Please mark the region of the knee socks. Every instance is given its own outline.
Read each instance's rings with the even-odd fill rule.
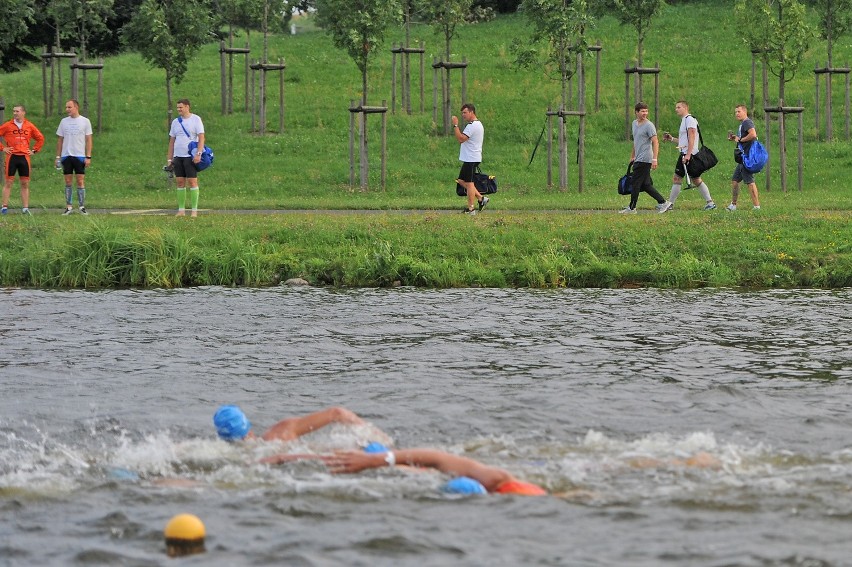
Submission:
[[[190,188],[190,195],[191,207],[193,211],[197,211],[198,207],[199,195],[199,187]]]
[[[186,189],[182,187],[177,188],[177,192],[178,210],[181,211],[185,210],[186,196]]]
[[[673,205],[681,192],[682,185],[678,183],[679,184],[673,184],[670,195],[669,200]]]
[[[85,187],[79,187],[77,188],[77,192],[78,202],[80,207],[84,207],[85,191]]]

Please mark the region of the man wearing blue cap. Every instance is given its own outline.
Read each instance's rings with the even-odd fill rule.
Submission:
[[[305,416],[289,418],[279,421],[259,437],[264,440],[291,441],[328,425],[335,423],[354,425],[371,425],[348,409],[341,407],[331,407]],[[251,429],[251,424],[242,410],[234,405],[223,405],[214,413],[213,421],[220,438],[230,442],[245,439],[258,438]]]

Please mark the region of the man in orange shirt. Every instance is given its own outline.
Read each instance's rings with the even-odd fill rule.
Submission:
[[[35,125],[25,118],[26,112],[24,105],[15,105],[13,109],[13,119],[0,126],[0,137],[3,141],[0,145],[0,150],[6,154],[4,171],[6,175],[2,193],[2,214],[7,214],[10,194],[15,175],[19,176],[21,190],[22,208],[23,214],[29,215],[29,182],[31,166],[30,161],[30,156],[40,151],[44,143],[45,138]],[[30,144],[34,140],[35,144],[31,149]]]

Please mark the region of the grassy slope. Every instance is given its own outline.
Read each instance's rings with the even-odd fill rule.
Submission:
[[[431,57],[441,49],[430,27],[416,25],[413,36],[427,45],[426,114],[407,116],[400,112],[388,118],[388,191],[379,191],[378,116],[371,117],[371,191],[364,193],[348,188],[348,102],[359,97],[360,79],[355,64],[320,31],[271,39],[270,56],[286,58],[286,133],[261,137],[248,134],[249,116],[240,112],[224,118],[220,113],[218,47],[210,44],[194,59],[185,81],[175,89],[176,97],[189,96],[194,110],[204,118],[210,144],[217,150],[216,166],[202,175],[202,206],[214,208],[280,207],[285,208],[443,208],[460,206],[450,183],[458,168],[456,141],[437,136],[431,120]],[[558,102],[558,85],[539,72],[515,70],[508,47],[514,37],[528,34],[521,16],[507,16],[490,23],[464,27],[453,44],[454,58],[469,60],[468,98],[476,103],[487,132],[484,169],[498,175],[501,185],[495,209],[616,208],[624,203],[613,188],[631,151],[624,139],[624,64],[635,55],[635,33],[607,16],[590,35],[603,44],[600,111],[589,116],[586,145],[586,191],[577,195],[575,169],[571,168],[569,193],[547,188],[543,147],[531,168],[526,165],[544,121],[543,109]],[[677,129],[673,103],[681,97],[690,100],[708,144],[716,150],[723,164],[705,176],[719,203],[727,202],[731,163],[724,133],[735,126],[731,107],[749,98],[750,52],[737,40],[731,0],[715,0],[668,7],[654,22],[647,41],[645,63],[660,62],[660,117],[652,117],[661,131]],[[94,165],[89,173],[90,207],[173,207],[174,196],[161,171],[167,143],[163,71],[148,68],[137,55],[129,54],[105,61],[105,132],[96,136]],[[852,160],[851,142],[817,143],[814,138],[812,67],[824,58],[824,44],[816,43],[798,76],[788,87],[788,98],[809,107],[805,117],[805,192],[782,195],[776,167],[772,191],[762,197],[766,209],[794,210],[803,206],[836,209],[851,208],[846,185]],[[36,158],[31,200],[34,207],[62,207],[61,180],[51,171],[55,126],[61,116],[42,117],[40,68],[3,76],[0,92],[9,106],[21,100],[31,108],[28,115],[48,136],[48,150]],[[394,33],[371,71],[371,104],[390,98],[390,46],[402,33]],[[656,185],[667,194],[674,149],[665,146]],[[836,62],[852,59],[852,41],[847,35],[835,46]],[[242,108],[242,77],[238,66],[235,108]],[[576,153],[576,122],[569,123],[570,156]],[[685,195],[683,208],[697,208],[697,196]],[[796,165],[790,167],[789,186],[796,188]],[[835,91],[836,108],[842,106],[842,84]],[[255,55],[260,52],[260,35],[252,34]],[[836,132],[842,133],[841,108],[837,108]],[[795,127],[791,132],[789,150],[795,152]],[[94,108],[94,80],[90,79],[90,100]],[[277,109],[271,110],[270,121],[277,125]],[[646,97],[651,99],[651,81],[646,82]],[[589,71],[589,103],[594,72]],[[644,196],[639,206],[651,205]]]

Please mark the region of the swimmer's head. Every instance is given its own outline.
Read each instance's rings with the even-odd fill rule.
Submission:
[[[544,489],[534,484],[517,480],[507,480],[496,487],[495,492],[501,494],[507,494],[527,496],[540,496],[548,494]]]
[[[478,495],[487,494],[487,491],[481,483],[471,478],[462,476],[454,478],[445,483],[442,488],[443,492],[451,494],[474,495]]]
[[[251,428],[251,424],[240,408],[234,405],[223,405],[218,409],[214,415],[213,420],[220,438],[229,442],[243,439],[247,436]]]

